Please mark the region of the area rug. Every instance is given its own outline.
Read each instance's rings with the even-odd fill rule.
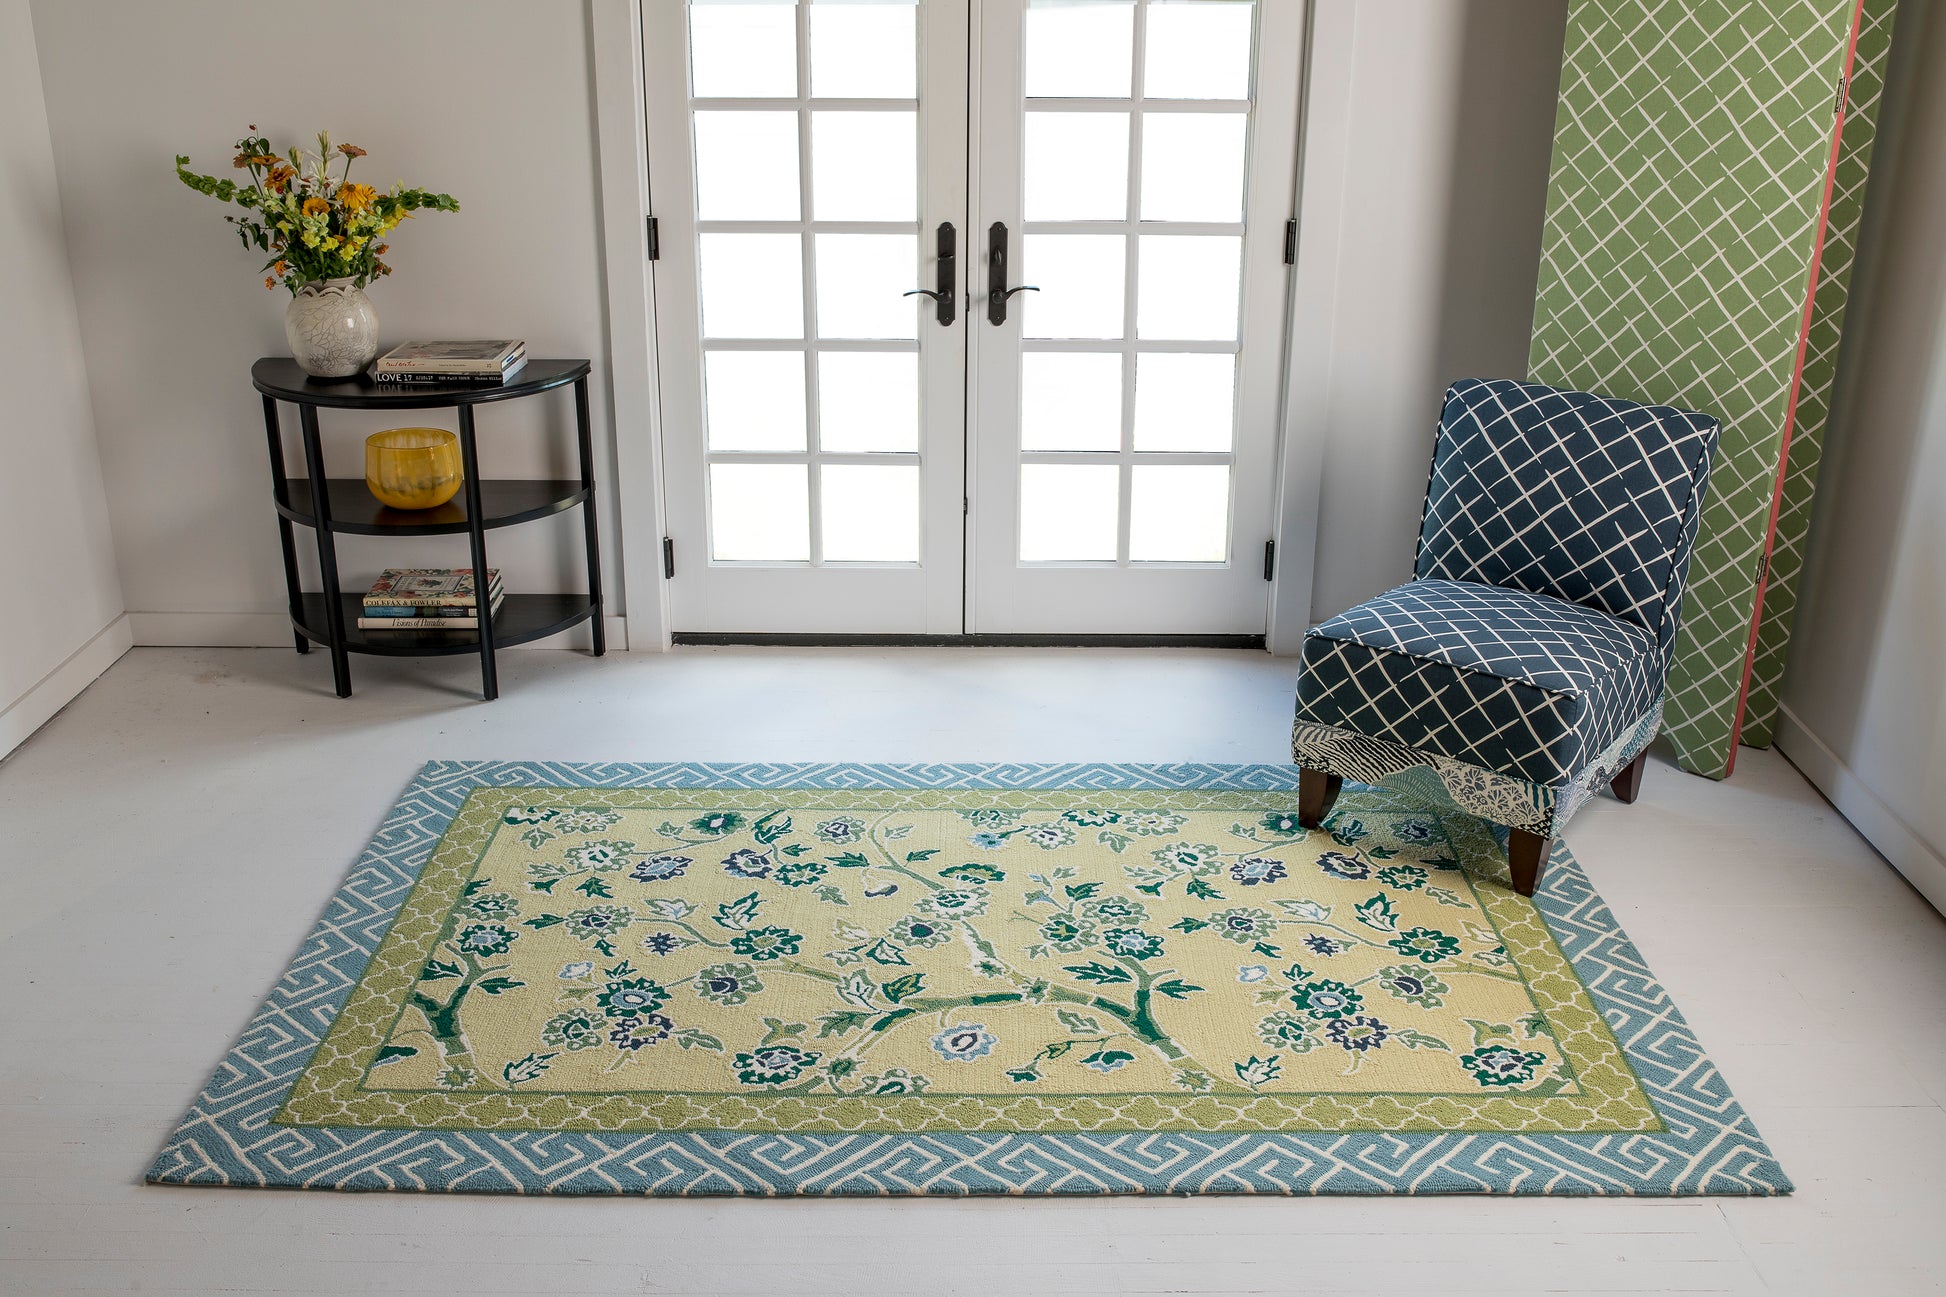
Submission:
[[[1186,765],[592,765],[438,762],[427,765],[389,816],[292,965],[149,1170],[152,1183],[501,1192],[694,1195],[1277,1193],[1778,1194],[1791,1186],[1683,1021],[1563,847],[1531,903],[1506,887],[1503,851],[1486,825],[1377,790],[1349,788],[1322,830],[1298,825],[1294,767]]]

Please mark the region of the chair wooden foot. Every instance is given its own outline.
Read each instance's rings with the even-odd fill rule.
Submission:
[[[1512,828],[1509,835],[1508,856],[1514,890],[1521,895],[1530,897],[1534,894],[1551,851],[1553,840],[1518,828]]]
[[[1625,804],[1635,803],[1639,794],[1642,777],[1648,753],[1646,747],[1629,765],[1615,775],[1611,782],[1611,789],[1618,800]]]
[[[1298,816],[1300,823],[1307,828],[1320,828],[1340,792],[1343,781],[1341,777],[1310,768],[1300,767],[1299,811]]]

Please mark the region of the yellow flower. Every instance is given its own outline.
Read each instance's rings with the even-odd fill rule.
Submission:
[[[328,236],[322,240],[319,246],[326,251],[336,251],[340,245],[341,241],[337,236]]]
[[[301,210],[303,215],[307,217],[325,217],[329,212],[329,205],[326,200],[314,195],[304,199]]]
[[[370,186],[354,183],[347,183],[338,190],[339,200],[348,211],[358,213],[367,209],[377,196],[376,190]]]
[[[315,230],[307,229],[302,232],[301,240],[307,247],[316,248],[319,244],[321,236]]]

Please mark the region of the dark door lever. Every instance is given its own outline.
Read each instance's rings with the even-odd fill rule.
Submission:
[[[951,326],[956,318],[956,243],[956,229],[952,223],[945,222],[938,225],[936,247],[936,289],[917,289],[906,292],[904,296],[921,295],[930,298],[935,303],[937,324]]]
[[[989,227],[988,266],[988,320],[994,326],[1005,325],[1007,318],[1007,304],[1013,295],[1027,291],[1041,291],[1037,286],[1027,285],[1009,286],[1008,231],[1004,223],[996,221]]]

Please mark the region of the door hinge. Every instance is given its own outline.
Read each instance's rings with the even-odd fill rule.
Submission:
[[[665,579],[672,579],[675,574],[675,554],[673,538],[666,536],[662,540],[662,553]]]
[[[1273,581],[1275,572],[1275,540],[1266,541],[1264,552],[1263,577],[1265,581]]]
[[[1285,265],[1295,265],[1297,246],[1298,222],[1294,217],[1286,221],[1284,236],[1283,259]]]
[[[659,219],[652,215],[646,218],[647,258],[652,261],[660,259]]]

